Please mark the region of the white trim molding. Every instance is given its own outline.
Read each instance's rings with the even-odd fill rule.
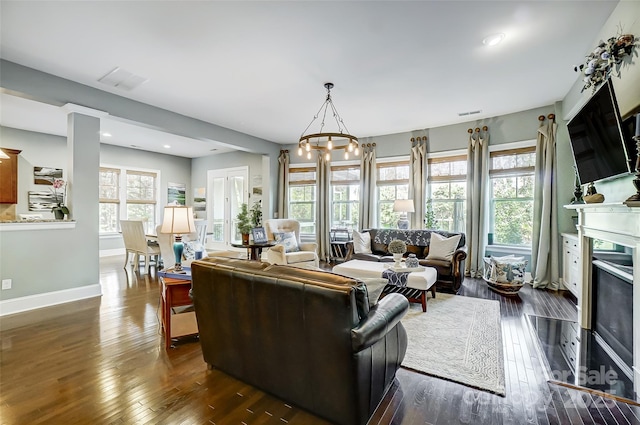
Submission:
[[[0,301],[0,317],[7,315],[28,311],[51,306],[84,299],[102,296],[101,288],[101,284],[95,284],[80,287],[51,292],[32,295]]]
[[[44,220],[36,222],[31,221],[9,222],[4,222],[0,223],[0,232],[9,231],[32,231],[49,230],[72,229],[76,227],[76,221],[70,221],[50,220],[48,221]]]

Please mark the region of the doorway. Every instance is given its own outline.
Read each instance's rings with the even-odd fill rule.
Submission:
[[[248,166],[214,170],[208,170],[207,175],[207,191],[210,195],[207,200],[208,226],[211,231],[208,244],[211,249],[228,250],[231,243],[237,243],[241,242],[241,236],[237,229],[237,216],[242,204],[248,202]]]

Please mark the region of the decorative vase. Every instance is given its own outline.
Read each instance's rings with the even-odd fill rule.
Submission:
[[[405,262],[407,268],[415,268],[419,267],[419,261],[416,256],[415,254],[409,254]]]
[[[401,253],[394,253],[393,256],[395,263],[394,262],[394,267],[397,268],[401,267],[401,263],[403,256],[403,254]]]
[[[57,208],[53,210],[54,216],[56,220],[63,220],[65,215],[62,209],[57,209]]]

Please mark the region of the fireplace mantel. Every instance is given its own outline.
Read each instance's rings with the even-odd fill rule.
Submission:
[[[580,254],[580,265],[582,288],[582,293],[578,300],[579,318],[580,326],[586,329],[592,329],[591,319],[592,315],[592,272],[591,259],[593,254],[592,239],[599,239],[632,248],[633,264],[633,366],[634,387],[636,394],[640,394],[640,207],[628,207],[621,203],[603,203],[601,204],[579,204],[565,205],[565,208],[575,210],[578,215],[578,246]]]

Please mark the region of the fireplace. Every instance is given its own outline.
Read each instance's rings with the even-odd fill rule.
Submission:
[[[631,372],[633,365],[633,279],[631,266],[608,260],[607,254],[594,253],[592,264],[592,316],[593,330],[602,340],[606,348],[612,350],[613,358],[621,363],[620,367],[628,369],[628,377],[632,378]],[[623,258],[624,263],[631,263],[632,259],[630,254],[627,259]]]
[[[580,328],[592,331],[600,344],[604,347],[633,383],[636,401],[640,401],[640,308],[632,308],[640,305],[640,208],[629,207],[621,203],[568,205],[564,208],[576,210],[578,214],[578,239],[580,287],[577,303]],[[594,239],[609,241],[624,247],[624,253],[617,258],[604,256],[597,252],[595,262],[592,244]]]

